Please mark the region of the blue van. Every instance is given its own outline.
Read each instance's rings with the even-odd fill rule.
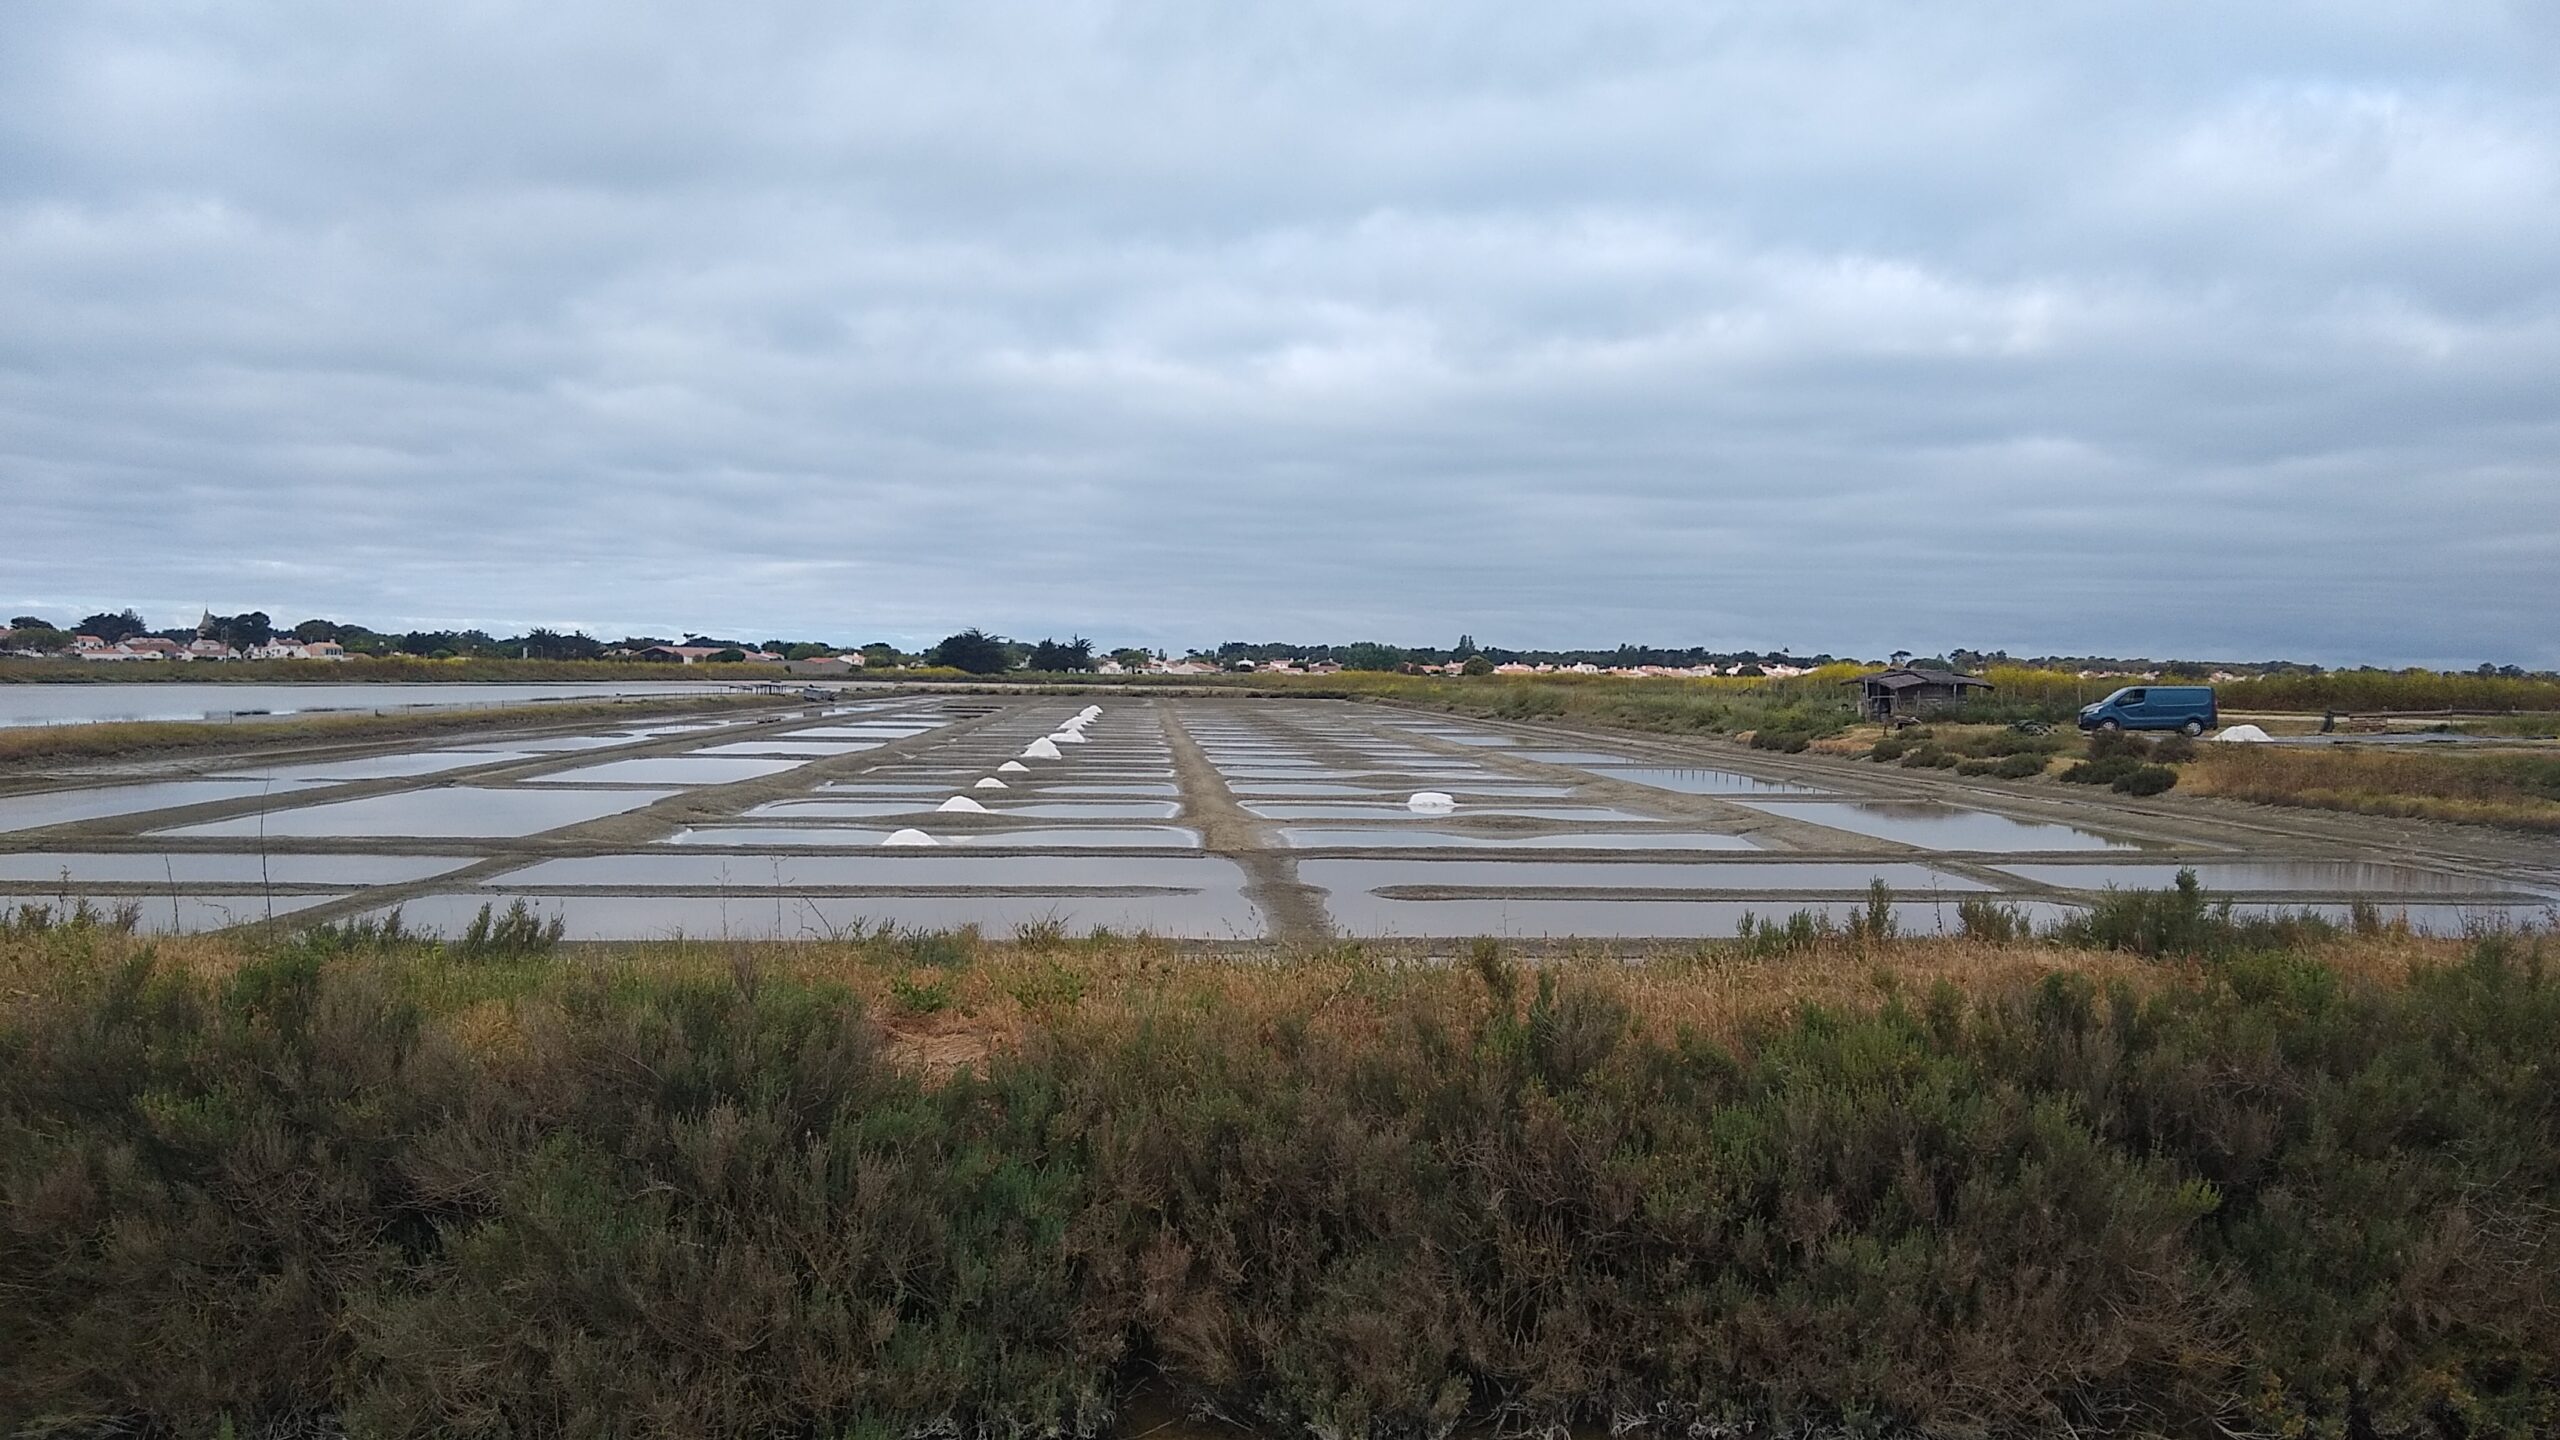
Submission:
[[[2171,686],[2153,685],[2122,688],[2078,712],[2077,725],[2082,731],[2150,730],[2176,730],[2193,737],[2220,726],[2215,694],[2211,686]]]

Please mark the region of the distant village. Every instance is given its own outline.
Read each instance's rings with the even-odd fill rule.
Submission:
[[[679,640],[637,635],[617,642],[541,628],[503,639],[477,630],[377,632],[361,625],[317,619],[278,629],[264,613],[202,614],[192,627],[152,630],[130,609],[95,614],[64,628],[32,615],[15,616],[0,632],[0,656],[104,663],[342,662],[367,659],[594,661],[671,665],[751,665],[802,677],[926,668],[988,675],[1010,670],[1175,677],[1239,674],[1326,676],[1353,670],[1421,675],[1788,679],[1839,665],[1901,668],[1913,658],[1905,651],[1875,663],[1842,656],[1621,646],[1613,650],[1527,651],[1477,645],[1469,635],[1448,649],[1365,642],[1337,645],[1231,642],[1178,655],[1135,647],[1104,651],[1088,640],[1024,642],[971,628],[913,653],[881,641],[855,647],[816,641],[744,641],[689,634]],[[2322,673],[2322,667],[2282,661],[2207,664],[2078,656],[2015,657],[2005,652],[1955,649],[1918,664],[1973,675],[2002,666],[2104,677],[2220,682],[2283,673]],[[2474,674],[2513,677],[2527,674],[2519,666],[2483,664]]]
[[[92,662],[345,661],[350,653],[336,640],[304,641],[282,634],[260,643],[236,647],[208,636],[182,642],[156,634],[110,640],[76,632],[67,647],[50,650],[10,646],[12,652],[32,657],[46,654]],[[860,651],[797,657],[769,650],[716,645],[662,644],[637,648],[605,647],[593,659],[691,665],[710,662],[787,665],[797,672],[831,666],[849,671],[866,669],[867,657]],[[1812,666],[1733,664],[1602,666],[1588,662],[1564,664],[1510,661],[1475,672],[1502,675],[1603,675],[1639,678],[1750,675],[1777,678],[1809,674]],[[1346,668],[1336,661],[1250,660],[1222,663],[1214,659],[1151,657],[1138,664],[1105,655],[1092,661],[1091,673],[1109,676],[1140,674],[1180,677],[1225,673],[1331,675]],[[1412,663],[1396,667],[1407,674],[1468,674],[1466,659],[1439,663]]]

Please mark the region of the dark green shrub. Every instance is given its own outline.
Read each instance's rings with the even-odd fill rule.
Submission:
[[[1871,749],[1868,758],[1879,763],[1897,760],[1906,752],[1910,743],[1900,733],[1886,733]]]
[[[533,911],[526,901],[519,897],[501,914],[493,913],[493,905],[483,904],[459,941],[453,943],[454,954],[466,959],[513,959],[545,954],[557,947],[565,932],[565,917],[555,915],[546,920]]]
[[[2144,768],[2141,761],[2129,755],[2115,754],[2101,758],[2079,762],[2066,769],[2059,778],[2066,783],[2111,785],[2138,770]]]
[[[1772,958],[1806,951],[1840,941],[1845,934],[1831,919],[1828,913],[1799,909],[1780,922],[1761,921],[1751,912],[1745,911],[1737,923],[1736,947],[1742,954],[1756,958]]]
[[[2002,758],[1992,766],[1990,773],[1999,778],[2014,779],[2030,777],[2041,774],[2045,769],[2047,761],[2044,752],[2031,753],[2017,753]]]
[[[766,977],[562,972],[483,1050],[399,996],[416,957],[284,949],[218,981],[103,960],[59,934],[60,977],[0,1008],[0,1433],[1082,1437],[1103,1432],[1130,1377],[1277,1431],[1395,1440],[1474,1425],[1561,1426],[1632,1414],[1682,1434],[2550,1436],[2560,1424],[2560,1061],[2560,984],[2536,949],[2499,938],[2390,987],[2306,958],[2307,926],[2234,917],[2186,876],[2172,891],[2111,896],[2090,926],[2147,953],[2194,957],[2139,993],[2065,974],[1983,995],[1771,1014],[1726,1044],[1637,1026],[1617,991],[1552,965],[1529,975],[1493,942],[1472,948],[1466,994],[1424,976],[1348,1026],[1171,1005],[1131,1025],[1063,1012],[1016,1050],[938,1082],[889,1061],[881,1033],[844,994]],[[2008,907],[1974,896],[1958,906],[1969,933],[2007,933]],[[1748,932],[1784,940],[1845,933],[1810,915]],[[1892,893],[1878,889],[1852,931],[1889,934]]]
[[[2139,796],[2162,794],[2177,784],[2177,771],[2161,765],[2141,765],[2114,779],[2111,788],[2116,792]]]
[[[2136,732],[2095,730],[2088,733],[2085,753],[2090,760],[2095,761],[2124,757],[2140,761],[2149,759],[2152,751],[2151,743]]]
[[[1966,897],[1958,900],[1957,910],[1960,932],[1965,938],[1993,943],[2009,943],[2028,938],[2032,931],[2026,912],[2017,906],[1982,897]]]
[[[2210,898],[2192,869],[2181,869],[2171,887],[2159,890],[2108,888],[2087,911],[2055,926],[2051,937],[2062,942],[2161,957],[2216,958],[2318,942],[2336,937],[2338,927],[2313,913],[2240,916],[2230,898]]]
[[[1751,748],[1786,753],[1802,753],[1809,747],[1811,735],[1802,731],[1764,727],[1755,731],[1750,742]]]

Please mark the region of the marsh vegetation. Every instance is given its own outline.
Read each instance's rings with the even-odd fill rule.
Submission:
[[[822,945],[565,948],[503,916],[456,944],[379,923],[277,939],[140,941],[104,923],[12,925],[0,939],[0,1420],[18,1433],[757,1436],[1098,1433],[1137,1384],[1274,1433],[1434,1437],[1466,1423],[1619,1425],[1665,1433],[2530,1436],[2560,1421],[2560,988],[2531,937],[2422,941],[2386,926],[2238,919],[2193,888],[2127,898],[2074,933],[2036,940],[1986,902],[1963,939],[1911,940],[1882,920],[1649,954],[1521,959],[1486,941],[1451,956],[1364,947],[1207,953],[1134,938],[877,931]]]

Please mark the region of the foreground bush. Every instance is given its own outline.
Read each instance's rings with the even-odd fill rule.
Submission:
[[[1620,971],[1522,973],[1488,945],[1456,972],[1343,971],[1274,1006],[1096,1006],[1064,993],[1013,1046],[938,1080],[894,1059],[883,1028],[845,991],[738,967],[698,976],[475,957],[468,992],[428,1005],[409,951],[290,949],[209,977],[64,929],[24,938],[0,1039],[0,1426],[103,1434],[340,1425],[365,1435],[1087,1435],[1141,1374],[1233,1415],[1325,1436],[1435,1436],[1462,1422],[1633,1424],[1687,1434],[2535,1435],[2560,1421],[2560,998],[2537,953],[2501,940],[2391,985],[2311,960],[2277,931],[2237,929],[2192,889],[2121,904],[2108,943],[2167,957],[2146,989],[2074,978],[1787,1014],[1721,1043],[1650,1017]],[[1984,909],[1967,922],[2009,939],[2018,920]],[[1861,941],[1893,944],[1886,896]]]

